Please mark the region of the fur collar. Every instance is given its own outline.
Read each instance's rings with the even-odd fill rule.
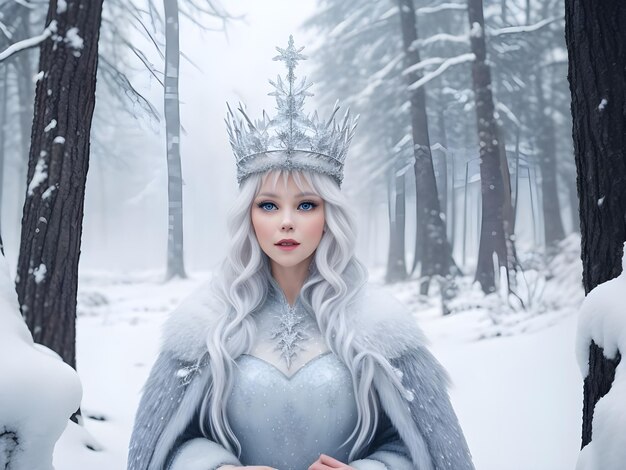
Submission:
[[[360,296],[349,310],[357,345],[366,350],[372,350],[381,354],[388,359],[399,357],[406,349],[426,346],[426,340],[415,319],[404,305],[381,288],[367,283],[362,290]],[[192,362],[197,361],[206,351],[206,339],[211,327],[215,323],[223,309],[211,295],[209,284],[205,283],[172,312],[164,325],[162,337],[162,350],[170,352],[181,361]]]

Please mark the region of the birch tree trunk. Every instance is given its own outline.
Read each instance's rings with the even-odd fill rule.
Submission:
[[[178,0],[164,0],[164,7],[166,30],[165,77],[164,83],[165,87],[164,101],[167,147],[168,187],[168,231],[167,268],[166,279],[175,277],[185,278],[183,243],[183,184],[180,151],[180,122],[179,99],[179,59],[180,55],[179,42],[179,19]]]
[[[468,14],[470,26],[470,41],[471,49],[476,58],[472,65],[472,75],[476,106],[478,137],[479,142],[482,204],[482,216],[476,279],[485,293],[494,292],[496,284],[495,277],[500,275],[494,269],[494,265],[507,268],[507,250],[505,236],[505,200],[503,176],[499,146],[497,126],[494,116],[494,104],[491,89],[491,78],[490,69],[486,62],[486,48],[484,32],[483,0],[468,0]]]
[[[447,240],[446,227],[440,206],[431,153],[426,110],[426,98],[424,89],[420,87],[414,90],[409,90],[411,124],[415,161],[414,166],[416,190],[417,226],[415,256],[412,271],[416,268],[417,260],[421,261],[421,293],[426,295],[431,277],[437,275],[448,277],[459,272],[452,258],[451,248]],[[397,0],[400,14],[404,54],[404,66],[407,68],[419,62],[420,58],[418,50],[415,46],[417,35],[416,17],[413,0]],[[422,75],[418,72],[407,73],[407,81],[409,85],[417,81]]]
[[[33,130],[29,156],[28,179],[22,222],[21,242],[17,270],[16,288],[22,313],[35,341],[45,345],[58,353],[66,363],[75,368],[75,331],[77,280],[83,215],[85,184],[88,170],[90,131],[94,107],[99,33],[103,0],[67,0],[65,9],[52,0],[49,5],[46,25],[56,22],[56,35],[41,44],[39,69],[45,73],[37,84],[34,111]]]
[[[588,0],[565,0],[566,37],[569,59],[568,77],[572,99],[573,137],[580,205],[581,253],[583,264],[583,285],[587,294],[599,284],[616,277],[622,272],[623,245],[626,240],[626,89],[622,86],[626,64],[626,28],[626,4],[620,0],[594,3]],[[621,358],[619,351],[615,359],[606,359],[601,348],[592,341],[589,347],[589,372],[584,381],[584,393],[582,435],[582,448],[592,440],[592,423],[595,405],[610,389],[614,379],[616,367]]]

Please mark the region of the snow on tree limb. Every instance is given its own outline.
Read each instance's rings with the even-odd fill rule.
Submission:
[[[0,29],[7,39],[11,40],[12,38],[12,34],[7,27],[1,20],[0,22]]]
[[[13,55],[21,51],[35,47],[43,42],[56,32],[57,28],[56,21],[53,20],[44,30],[40,35],[17,42],[11,45],[0,53],[0,63]]]
[[[557,16],[555,17],[547,18],[536,23],[537,24],[530,25],[516,26],[497,29],[489,31],[489,36],[493,37],[508,34],[512,34],[529,32],[533,32],[538,30],[556,21],[563,20],[563,16]]]
[[[450,58],[446,60],[435,70],[425,75],[421,78],[415,82],[408,86],[408,90],[416,90],[435,78],[436,78],[442,74],[450,67],[454,65],[458,65],[464,63],[473,61],[477,58],[474,53],[467,53],[454,57]]]
[[[425,68],[432,65],[439,65],[446,61],[448,58],[436,57],[431,57],[423,60],[403,70],[402,74],[405,75]]]
[[[426,38],[418,39],[411,44],[411,48],[418,48],[438,42],[449,42],[465,44],[469,45],[469,37],[466,35],[455,35],[444,33],[440,33],[432,35]]]
[[[522,126],[521,122],[517,117],[514,112],[503,103],[501,102],[497,102],[496,105],[496,109],[499,111],[503,112],[513,124],[519,128]]]
[[[441,5],[418,8],[415,11],[416,15],[420,16],[439,12],[444,11],[464,11],[467,9],[467,5],[462,3],[442,3]],[[397,6],[394,6],[384,13],[379,19],[387,19],[394,16],[400,12]]]
[[[424,7],[416,9],[416,14],[419,15],[434,13],[447,10],[459,10],[463,11],[467,9],[467,5],[462,3],[443,3],[436,6],[428,7]]]

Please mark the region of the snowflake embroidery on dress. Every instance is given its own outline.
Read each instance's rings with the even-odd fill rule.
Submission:
[[[296,308],[287,304],[284,307],[283,312],[278,318],[278,326],[271,333],[271,339],[275,340],[278,339],[276,350],[280,350],[281,357],[286,361],[287,369],[291,367],[292,358],[296,356],[298,351],[306,349],[301,346],[301,342],[309,339],[309,335],[303,331],[303,316],[296,311]]]

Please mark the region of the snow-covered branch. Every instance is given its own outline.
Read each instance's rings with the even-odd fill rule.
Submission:
[[[561,16],[556,17],[547,18],[536,23],[537,24],[529,25],[515,26],[497,29],[489,31],[488,35],[492,37],[508,34],[512,34],[532,32],[536,31],[554,22],[565,19]]]
[[[12,34],[7,27],[1,20],[0,23],[0,31],[4,34],[7,39],[11,40],[12,38]]]
[[[37,46],[50,37],[57,29],[56,21],[53,20],[44,30],[40,35],[22,40],[11,45],[6,49],[0,53],[0,63],[13,55],[21,51],[32,48]]]
[[[463,11],[467,9],[467,5],[462,3],[443,3],[436,6],[431,6],[419,8],[415,10],[416,15],[420,16],[439,12],[444,11]],[[387,19],[394,16],[398,14],[399,10],[396,5],[385,12],[379,19]]]
[[[467,53],[454,57],[450,58],[445,61],[435,70],[425,75],[421,78],[415,82],[408,86],[408,90],[415,90],[421,87],[430,81],[436,78],[445,72],[449,68],[452,66],[457,65],[468,62],[474,61],[476,57],[474,53]]]
[[[467,9],[467,5],[463,3],[443,3],[436,6],[428,7],[424,7],[416,9],[416,15],[422,15],[439,12],[447,10],[455,10],[459,11],[459,10],[463,11]]]
[[[409,74],[413,72],[418,71],[432,65],[439,65],[446,61],[448,58],[436,57],[432,57],[423,60],[403,70],[402,74],[405,75]]]
[[[466,35],[455,35],[444,33],[439,33],[434,35],[433,35],[426,38],[418,39],[412,43],[411,48],[418,48],[438,42],[449,42],[465,44],[469,44],[469,37]]]
[[[522,126],[521,122],[517,117],[505,104],[501,102],[497,102],[496,105],[496,110],[503,112],[514,125],[519,128]]]

